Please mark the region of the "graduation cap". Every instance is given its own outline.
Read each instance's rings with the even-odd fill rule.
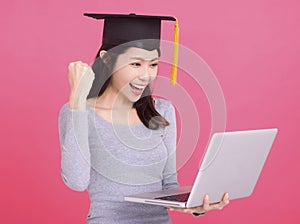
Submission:
[[[137,15],[133,13],[129,14],[104,14],[88,13],[84,13],[85,16],[91,17],[97,19],[104,19],[104,23],[102,43],[103,44],[115,46],[128,42],[138,40],[151,39],[155,39],[160,40],[161,30],[161,20],[166,20],[175,21],[174,36],[174,44],[172,66],[171,78],[171,82],[174,86],[176,83],[177,74],[178,52],[178,42],[179,34],[178,21],[176,18],[168,16],[159,16],[141,15]]]

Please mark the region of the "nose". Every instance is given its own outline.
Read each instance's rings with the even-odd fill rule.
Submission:
[[[150,69],[145,66],[138,78],[142,81],[145,82],[150,82],[151,80],[151,74],[149,70]]]
[[[142,81],[145,82],[150,82],[154,79],[155,75],[154,73],[156,72],[148,66],[144,66],[144,67],[141,71],[141,73],[138,78]]]

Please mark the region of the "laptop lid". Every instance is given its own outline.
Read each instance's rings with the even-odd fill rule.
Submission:
[[[222,199],[224,192],[228,192],[230,199],[233,199],[247,197],[251,195],[253,191],[263,167],[278,131],[275,127],[271,129],[266,129],[215,133],[212,137],[202,162],[196,179],[190,194],[186,207],[194,207],[202,204],[202,199],[205,194],[209,195],[211,203],[218,202]]]

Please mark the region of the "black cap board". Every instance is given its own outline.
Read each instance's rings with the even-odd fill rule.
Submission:
[[[83,15],[97,19],[104,19],[103,38],[102,40],[103,44],[119,44],[141,39],[160,39],[161,27],[161,20],[169,20],[173,21],[177,20],[173,17],[165,16],[157,16],[137,15],[133,13],[127,15],[125,14],[98,14],[86,13]]]
[[[133,13],[127,14],[108,14],[88,13],[84,13],[84,15],[95,19],[104,19],[104,24],[102,40],[102,44],[113,45],[119,45],[127,42],[144,39],[160,39],[161,35],[161,21],[163,20],[176,21],[175,28],[175,32],[174,39],[175,45],[178,45],[178,23],[177,19],[173,17],[169,16],[161,16],[141,15],[137,15]],[[174,85],[176,81],[178,53],[178,46],[177,47],[177,51],[174,47],[173,64],[171,80]]]

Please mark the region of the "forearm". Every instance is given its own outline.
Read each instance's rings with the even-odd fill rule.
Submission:
[[[166,131],[163,140],[168,152],[168,156],[167,157],[166,162],[163,173],[163,189],[166,189],[175,187],[179,187],[178,181],[177,180],[176,159],[176,133],[177,129],[176,128],[176,122],[175,111],[174,107],[170,104],[168,109],[165,114],[166,119],[170,122],[170,125],[166,127]]]
[[[59,118],[59,124],[60,142],[62,155],[61,162],[61,173],[64,181],[66,185],[75,190],[82,191],[86,189],[89,183],[90,175],[90,155],[88,139],[88,118],[87,111],[75,110],[70,109],[70,105],[66,104],[61,110]]]
[[[68,151],[64,149],[62,149],[61,170],[61,175],[65,184],[70,188],[77,191],[83,191],[87,189],[89,183],[90,177],[90,166],[89,161],[87,161],[79,150],[72,150]]]
[[[164,170],[163,175],[162,189],[167,189],[177,187],[179,187],[179,184],[177,179],[176,162],[176,152],[173,152],[168,156]]]

